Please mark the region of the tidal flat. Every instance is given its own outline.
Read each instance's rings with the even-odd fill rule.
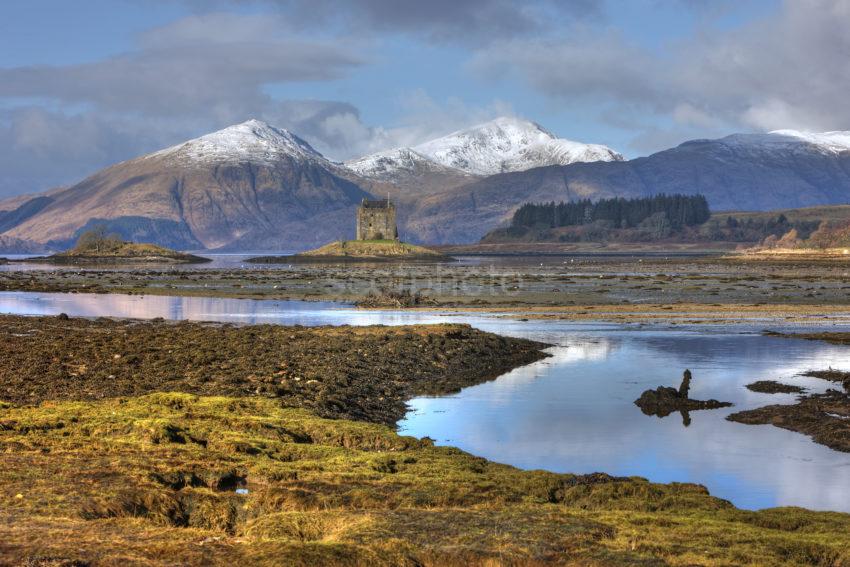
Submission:
[[[729,415],[728,420],[754,425],[769,424],[809,435],[816,442],[827,446],[837,451],[850,452],[850,372],[831,368],[805,371],[802,375],[831,382],[836,386],[823,392],[799,396],[794,404],[770,405]],[[845,345],[850,344],[850,332],[815,332],[813,333],[770,333],[778,337],[816,341],[822,341],[830,344]],[[786,392],[802,392],[801,388],[784,384]],[[775,388],[774,391],[783,391]]]
[[[529,363],[546,364],[549,340],[509,338],[460,324],[348,327],[269,325],[55,317],[1,317],[0,453],[5,457],[0,477],[0,558],[14,558],[11,564],[46,565],[284,564],[303,565],[850,565],[850,515],[785,506],[759,510],[741,510],[696,482],[652,482],[624,471],[562,473],[516,468],[423,437],[406,437],[393,430],[412,399],[494,386],[490,380]],[[288,299],[355,301],[380,288],[404,289],[433,299],[435,307],[399,310],[425,320],[480,313],[492,330],[504,320],[511,335],[525,325],[612,321],[629,326],[655,348],[664,349],[664,339],[640,328],[718,323],[843,325],[850,321],[850,306],[842,281],[844,265],[767,264],[751,267],[709,258],[576,258],[484,263],[472,260],[448,266],[290,266],[274,268],[211,264],[209,268],[67,269],[4,266],[0,279],[4,290],[54,292],[22,299],[33,313],[45,308],[43,298],[78,298],[85,306],[99,299],[109,316],[115,299],[204,299],[265,305]],[[715,340],[682,335],[682,356],[709,360]],[[673,421],[656,424],[701,434],[725,414],[695,421],[687,430]],[[674,371],[653,377],[653,385],[681,375],[664,357],[651,366]],[[522,431],[529,423],[518,422],[503,408],[500,428]],[[630,376],[616,376],[611,403],[631,387]],[[695,374],[698,386],[714,387],[708,368]],[[562,356],[578,356],[581,350],[569,345],[554,349]],[[179,320],[187,314],[170,306],[162,314]],[[348,310],[357,312],[381,322],[380,310]],[[766,338],[753,334],[746,344]]]
[[[619,256],[464,257],[450,264],[280,264],[274,267],[246,263],[247,257],[218,257],[206,267],[178,266],[142,269],[92,268],[58,268],[29,263],[24,270],[12,263],[0,270],[0,291],[151,294],[164,295],[355,302],[384,289],[419,294],[440,308],[561,309],[578,317],[584,306],[609,306],[627,311],[641,305],[706,306],[700,310],[721,312],[724,305],[740,305],[766,309],[770,306],[794,306],[792,310],[847,310],[850,306],[850,260],[749,261],[741,257],[629,255]]]
[[[233,326],[228,324],[71,318],[63,315],[55,317],[0,317],[0,400],[21,405],[63,400],[88,400],[171,391],[210,395],[273,397],[288,406],[308,408],[324,417],[356,419],[392,425],[405,415],[405,401],[413,396],[446,394],[496,377],[511,369],[546,357],[542,343],[483,332],[464,325],[293,327],[274,325]]]
[[[29,565],[205,565],[209,564],[308,565],[842,565],[850,559],[850,515],[790,508],[745,511],[691,483],[658,484],[636,477],[520,470],[424,439],[399,435],[388,425],[400,401],[423,392],[440,393],[486,380],[509,368],[542,358],[543,343],[495,336],[463,325],[400,327],[296,327],[77,319],[60,317],[2,317],[4,389],[0,395],[0,450],[4,458],[0,478],[0,556]]]

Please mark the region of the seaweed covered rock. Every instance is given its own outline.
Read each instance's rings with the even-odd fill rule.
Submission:
[[[806,390],[801,387],[782,383],[770,380],[760,380],[746,385],[746,388],[753,392],[771,394],[783,393],[788,394],[802,393]]]
[[[714,409],[731,406],[731,403],[712,399],[708,400],[696,400],[688,397],[692,376],[690,370],[685,370],[682,382],[679,389],[671,387],[661,386],[654,390],[645,390],[635,403],[645,415],[653,415],[664,418],[674,412],[683,412],[683,420],[686,426],[691,422],[686,412],[697,410]]]

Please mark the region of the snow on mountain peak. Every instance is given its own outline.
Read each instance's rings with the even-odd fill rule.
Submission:
[[[520,171],[548,165],[565,165],[577,162],[604,161],[618,161],[624,159],[620,154],[603,145],[586,144],[558,138],[550,132],[533,122],[513,117],[500,117],[488,122],[415,146],[413,150],[445,166],[460,169],[469,173],[484,175],[513,171]]]
[[[738,152],[765,152],[806,153],[817,152],[827,154],[837,154],[850,151],[850,131],[836,131],[820,133],[806,132],[786,129],[762,133],[733,134],[720,139],[720,142]],[[692,141],[687,143],[700,142],[702,141]]]
[[[387,180],[391,180],[401,175],[415,175],[420,173],[433,172],[439,173],[452,172],[462,175],[463,172],[442,165],[408,147],[402,147],[372,154],[345,162],[345,166],[359,175]]]
[[[286,157],[311,160],[327,161],[320,153],[315,150],[305,141],[285,129],[278,129],[260,120],[252,119],[151,154],[146,157],[169,157],[201,163],[235,163],[246,162],[272,164]]]
[[[797,131],[795,130],[785,129],[770,132],[768,135],[794,139],[820,148],[835,153],[850,151],[850,131],[834,131],[819,133]]]

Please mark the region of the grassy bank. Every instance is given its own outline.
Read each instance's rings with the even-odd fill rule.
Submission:
[[[300,253],[293,256],[262,256],[248,259],[247,262],[258,264],[285,264],[303,262],[386,262],[421,261],[433,261],[440,262],[452,260],[447,256],[428,248],[395,240],[350,240],[333,242],[316,249]]]
[[[27,262],[56,264],[61,265],[87,265],[100,264],[107,265],[129,263],[133,264],[142,263],[148,263],[152,264],[161,263],[172,264],[170,263],[189,264],[210,262],[208,258],[180,252],[152,244],[142,243],[117,242],[103,249],[95,248],[75,248],[68,251],[45,257],[35,258],[26,260]]]
[[[789,509],[743,512],[694,484],[662,485],[598,474],[581,476],[534,471],[525,472],[420,440],[398,436],[389,427],[349,421],[323,419],[306,410],[280,407],[279,400],[256,397],[199,397],[188,394],[160,393],[146,396],[85,402],[47,402],[37,407],[4,407],[0,416],[0,451],[5,456],[0,472],[0,558],[29,565],[425,565],[845,565],[850,559],[850,515]]]

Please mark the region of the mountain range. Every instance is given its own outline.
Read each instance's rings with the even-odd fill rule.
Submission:
[[[392,149],[342,163],[329,160],[295,134],[254,119],[102,170],[72,186],[0,202],[0,234],[8,241],[68,248],[84,230],[101,224],[127,238],[183,249],[238,250],[298,250],[353,236],[355,207],[362,199],[389,196],[398,203],[401,237],[417,243],[472,243],[509,218],[515,208],[525,202],[675,193],[703,193],[714,210],[757,210],[846,203],[850,194],[850,132],[807,133],[785,130],[762,134],[737,134],[714,140],[696,140],[641,158],[627,160],[609,147],[560,139],[537,124],[516,118],[501,118],[412,147]]]

